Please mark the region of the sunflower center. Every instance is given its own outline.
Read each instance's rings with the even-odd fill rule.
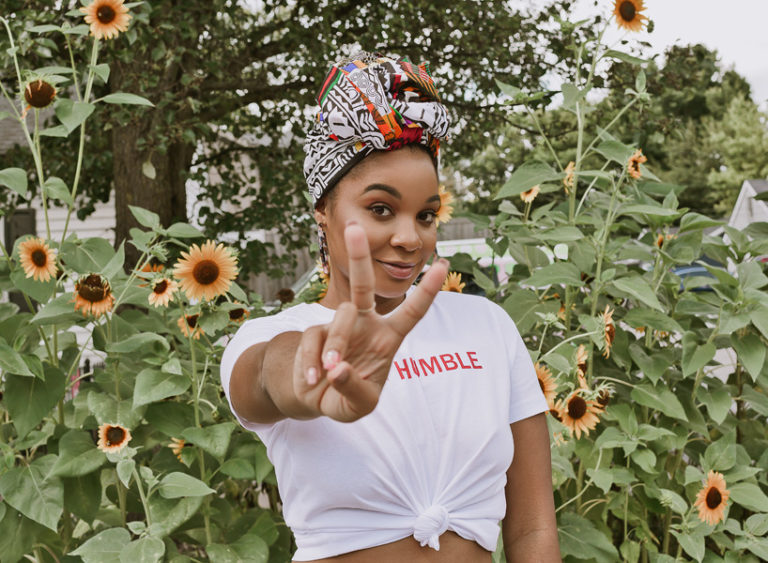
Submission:
[[[31,107],[38,108],[43,108],[48,106],[53,100],[55,96],[55,90],[52,85],[42,80],[38,80],[29,84],[25,90],[24,95],[27,102]]]
[[[210,285],[218,279],[220,271],[219,266],[212,260],[203,260],[194,266],[193,273],[194,278],[200,285]]]
[[[35,249],[31,255],[31,259],[34,264],[38,267],[42,267],[46,265],[47,261],[47,254],[41,249]]]
[[[711,487],[707,493],[706,498],[706,504],[708,508],[713,509],[717,508],[721,504],[722,498],[720,491],[715,487]]]
[[[168,286],[168,281],[164,279],[154,285],[153,290],[154,293],[159,295],[164,293],[166,290]]]
[[[562,419],[559,412],[555,409],[550,409],[550,414],[557,420],[561,422],[562,422]]]
[[[587,403],[583,398],[578,396],[574,396],[568,403],[568,413],[571,418],[575,420],[579,419],[584,416],[587,410]]]
[[[615,337],[615,328],[613,324],[608,324],[605,329],[606,339],[610,345],[611,342],[612,343]]]
[[[193,329],[196,327],[198,316],[196,313],[195,315],[191,315],[186,317],[186,321],[188,326]]]
[[[116,17],[116,13],[114,9],[110,6],[106,5],[102,5],[97,9],[96,14],[97,18],[101,24],[108,24],[112,22]]]
[[[242,318],[245,312],[243,308],[239,308],[231,310],[230,309],[229,316],[230,320],[237,320]]]
[[[619,8],[619,12],[623,20],[630,22],[634,20],[636,13],[636,9],[634,4],[630,1],[623,1]]]
[[[111,446],[120,444],[124,440],[125,436],[125,432],[124,428],[112,426],[107,429],[106,434],[107,446]]]
[[[91,274],[82,282],[78,286],[77,291],[79,296],[87,301],[94,303],[100,302],[109,295],[109,288],[98,274]]]

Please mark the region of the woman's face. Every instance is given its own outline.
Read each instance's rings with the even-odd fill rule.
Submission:
[[[436,214],[440,207],[437,175],[431,159],[425,151],[407,146],[394,151],[373,153],[354,168],[332,189],[336,192],[315,210],[316,221],[325,228],[331,264],[331,279],[325,303],[334,306],[349,299],[348,259],[344,239],[344,230],[348,221],[355,221],[364,228],[369,242],[375,277],[375,289],[378,303],[389,300],[399,301],[412,284],[434,252],[436,243]]]

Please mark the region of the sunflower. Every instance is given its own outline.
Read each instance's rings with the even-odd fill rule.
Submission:
[[[598,395],[596,400],[600,407],[604,409],[609,403],[612,395],[611,389],[609,387],[605,387],[599,391]]]
[[[640,164],[647,162],[647,158],[643,155],[641,149],[637,149],[629,159],[627,164],[628,172],[632,178],[637,179],[641,178],[642,174],[640,167],[639,169]]]
[[[594,401],[584,399],[576,390],[563,403],[559,401],[556,407],[562,419],[562,423],[579,439],[583,431],[585,436],[589,434],[589,431],[594,429],[599,420],[599,415],[602,411],[599,405]]]
[[[461,281],[461,274],[457,272],[452,272],[448,274],[441,288],[442,291],[447,291],[461,293],[466,284]]]
[[[85,14],[85,20],[90,26],[91,35],[99,39],[110,39],[118,36],[119,32],[123,32],[127,30],[128,24],[132,16],[128,13],[128,9],[124,4],[124,0],[94,0],[89,6],[80,8],[80,11]]]
[[[538,381],[541,389],[550,408],[553,408],[556,395],[557,383],[548,367],[536,362],[534,365]]]
[[[605,310],[602,314],[602,320],[604,327],[604,335],[605,349],[602,357],[609,358],[610,356],[610,350],[615,337],[615,326],[612,318],[613,312],[607,304]]]
[[[148,297],[149,303],[155,307],[167,307],[174,294],[178,289],[178,285],[176,281],[166,278],[161,278],[153,281],[152,290]]]
[[[183,462],[182,455],[183,448],[187,445],[185,439],[171,438],[171,442],[168,446],[180,462]]]
[[[565,169],[565,176],[563,180],[563,183],[566,194],[570,194],[570,190],[574,185],[574,179],[575,163],[574,161],[570,161]]]
[[[587,367],[588,353],[583,344],[580,344],[577,350],[576,356],[577,372],[577,376],[580,388],[587,389],[588,387],[586,380]]]
[[[54,251],[50,249],[44,240],[40,238],[31,238],[19,244],[19,255],[21,265],[25,272],[27,278],[31,277],[36,281],[46,282],[56,275],[57,268],[55,262],[55,255]]]
[[[228,314],[230,320],[236,323],[240,323],[244,321],[250,314],[248,310],[243,307],[240,307],[229,310]]]
[[[453,205],[454,197],[451,193],[447,191],[445,187],[441,185],[439,188],[440,206],[436,216],[436,225],[448,222],[451,218],[453,211]]]
[[[193,314],[189,315],[182,315],[177,321],[177,325],[186,338],[190,336],[199,341],[200,336],[205,333],[199,325],[198,327],[199,314]]]
[[[648,17],[639,13],[646,9],[644,5],[644,0],[615,0],[614,14],[618,25],[623,28],[635,32],[641,31]]]
[[[124,448],[131,439],[131,434],[128,429],[118,424],[102,424],[98,430],[99,440],[96,447],[106,453],[113,453],[118,452]]]
[[[280,302],[282,304],[287,304],[292,302],[295,298],[295,294],[293,290],[289,288],[282,288],[277,292],[276,297]]]
[[[24,97],[29,107],[40,109],[47,107],[54,101],[57,92],[54,86],[42,79],[38,79],[28,83],[24,91]]]
[[[540,190],[539,185],[534,185],[531,189],[521,193],[520,196],[521,200],[526,203],[530,203],[534,201],[538,194]]]
[[[84,278],[81,278],[75,285],[75,310],[82,309],[83,315],[91,314],[97,318],[112,309],[115,299],[108,281],[98,274],[90,274]]]
[[[182,257],[174,267],[174,274],[180,281],[180,285],[189,299],[200,299],[211,300],[227,292],[231,284],[231,280],[236,278],[238,271],[236,264],[236,260],[228,249],[222,244],[216,245],[214,241],[209,240],[200,247],[194,243],[191,247],[189,253],[182,252]]]
[[[721,473],[710,470],[704,487],[698,492],[694,506],[698,508],[699,516],[700,520],[714,526],[724,519],[724,512],[730,493],[726,488],[726,481]]]

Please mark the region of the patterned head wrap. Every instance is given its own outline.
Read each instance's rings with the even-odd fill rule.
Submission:
[[[377,54],[359,52],[350,58],[336,63],[329,72],[317,97],[320,110],[305,142],[304,173],[314,205],[350,169],[365,156],[376,150],[393,150],[410,143],[417,143],[426,147],[437,163],[439,140],[447,135],[449,124],[446,108],[442,105],[429,70],[428,63],[413,65],[406,59],[397,60]]]

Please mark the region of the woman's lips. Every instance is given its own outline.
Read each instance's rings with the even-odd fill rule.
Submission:
[[[404,280],[409,278],[415,273],[416,263],[388,262],[377,260],[377,261],[392,278]]]

